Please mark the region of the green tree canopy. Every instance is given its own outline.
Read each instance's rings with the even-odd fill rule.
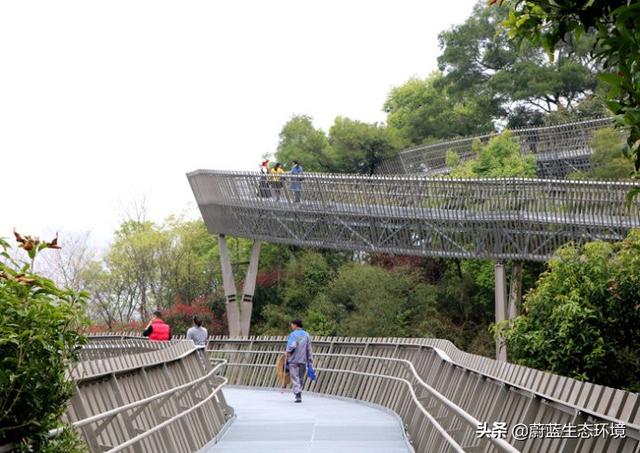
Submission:
[[[525,296],[524,313],[511,322],[505,322],[499,330],[505,339],[510,356],[516,363],[617,388],[625,388],[635,392],[640,390],[640,310],[638,303],[640,291],[640,231],[636,230],[630,233],[625,241],[613,244],[598,242],[587,243],[584,247],[567,246],[559,250],[556,257],[549,261],[547,271],[542,275],[534,289]]]
[[[593,148],[593,153],[591,157],[592,163],[592,167],[589,171],[571,173],[567,176],[572,179],[592,179],[621,180],[630,179],[633,174],[633,162],[624,152],[626,148],[624,135],[620,131],[613,128],[604,128],[594,132],[592,144]]]
[[[609,86],[608,99],[608,106],[621,122],[631,128],[627,142],[635,156],[635,169],[640,171],[640,77],[638,77],[640,61],[640,0],[593,0],[589,1],[569,0],[560,2],[551,0],[541,0],[533,2],[528,0],[490,0],[491,4],[505,5],[509,15],[503,24],[517,43],[524,47],[526,41],[544,49],[552,56],[573,36],[581,36],[587,33],[595,33],[596,38],[592,48],[597,60],[603,66],[603,72],[598,76]]]
[[[548,113],[560,109],[572,109],[582,98],[594,92],[596,85],[595,67],[588,54],[593,38],[569,39],[558,48],[556,57],[552,62],[543,50],[531,45],[518,47],[510,40],[506,31],[499,25],[508,15],[504,9],[486,7],[486,1],[481,1],[476,4],[471,15],[463,24],[457,25],[439,35],[442,52],[438,59],[439,66],[445,75],[445,81],[451,85],[450,90],[458,96],[484,99],[488,114],[497,119],[509,116],[511,127],[538,123],[542,120],[539,112]]]
[[[479,177],[494,178],[517,177],[536,177],[536,167],[535,158],[530,155],[525,155],[520,152],[520,147],[509,131],[507,131],[490,139],[487,145],[477,141],[472,145],[477,157],[463,162],[454,151],[447,152],[447,164],[451,169],[449,176],[459,178],[470,178]]]
[[[295,115],[283,127],[279,136],[279,143],[275,156],[277,161],[290,166],[293,160],[298,160],[306,171],[321,172],[333,171],[334,155],[325,133],[321,130],[314,127],[312,122],[312,118],[306,115]]]
[[[383,125],[366,123],[338,116],[329,131],[329,141],[333,149],[335,158],[334,167],[337,172],[344,173],[358,173],[373,174],[378,166],[383,160],[392,156],[401,145],[400,141],[395,131]]]
[[[491,114],[482,97],[463,97],[451,91],[451,86],[444,81],[442,73],[435,72],[424,80],[415,78],[408,81],[402,85],[391,90],[384,105],[384,110],[387,114],[387,122],[390,127],[398,131],[401,137],[409,144],[421,144],[435,139],[477,134],[493,131],[493,126]]]

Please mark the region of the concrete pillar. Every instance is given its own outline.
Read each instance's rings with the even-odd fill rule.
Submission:
[[[517,261],[513,263],[509,291],[509,301],[507,315],[507,319],[511,320],[518,316],[520,312],[522,296],[523,261]]]
[[[261,241],[255,241],[252,247],[249,264],[244,283],[242,301],[240,309],[240,334],[243,336],[249,336],[252,311],[252,306],[253,296],[255,292],[256,283],[261,245]]]
[[[507,287],[505,269],[503,262],[496,262],[494,266],[495,272],[495,322],[497,324],[506,319],[507,315]],[[506,348],[501,339],[497,337],[496,342],[496,360],[507,361],[507,355]]]
[[[228,249],[224,235],[219,234],[219,248],[223,281],[223,285],[226,299],[226,309],[229,337],[237,337],[241,335],[240,316],[239,304],[236,299],[236,288]]]

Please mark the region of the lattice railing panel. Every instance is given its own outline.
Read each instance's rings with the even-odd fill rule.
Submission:
[[[264,177],[254,173],[221,172],[201,170],[190,174],[189,179],[206,224],[211,232],[295,245],[431,256],[542,260],[548,259],[559,246],[573,241],[581,243],[592,240],[622,240],[630,229],[640,227],[640,199],[627,206],[626,196],[633,183],[528,179],[474,180],[433,179],[406,176],[386,177],[343,176],[315,174],[302,176],[302,202],[296,203],[286,178],[279,202],[273,197],[262,197],[259,188]]]

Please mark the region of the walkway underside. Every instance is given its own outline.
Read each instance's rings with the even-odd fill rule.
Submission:
[[[362,453],[403,453],[411,451],[405,440],[400,420],[390,413],[364,404],[304,393],[302,404],[294,404],[290,391],[262,390],[226,387],[224,392],[228,402],[234,409],[237,417],[218,443],[203,451],[210,452],[245,453],[257,452],[264,453],[320,453],[339,452]]]
[[[313,175],[305,177],[301,184],[302,202],[295,204],[289,185],[285,183],[278,200],[272,195],[260,197],[260,176],[249,173],[228,173],[202,170],[190,174],[189,178],[205,222],[210,232],[293,245],[423,256],[532,260],[543,261],[551,257],[557,248],[569,242],[581,243],[594,240],[618,241],[624,238],[630,229],[640,227],[640,198],[627,207],[626,195],[634,184],[573,181],[523,180],[451,180],[399,177],[373,177]]]

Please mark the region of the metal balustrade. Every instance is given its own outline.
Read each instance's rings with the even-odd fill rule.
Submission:
[[[537,163],[537,175],[542,178],[561,178],[573,171],[591,169],[591,161],[593,132],[600,129],[614,126],[611,118],[601,118],[549,126],[523,128],[511,130],[512,135],[519,143],[522,154],[534,155]],[[449,150],[454,151],[463,161],[474,157],[473,144],[477,141],[484,143],[497,134],[487,134],[471,137],[441,141],[431,144],[418,146],[401,151],[393,158],[383,161],[378,169],[378,174],[411,174],[420,173],[428,175],[447,174],[446,155]]]
[[[145,339],[131,339],[119,338],[106,340],[92,339],[80,353],[80,362],[69,373],[77,387],[64,419],[81,432],[91,452],[142,452],[147,451],[177,453],[196,451],[210,442],[222,431],[233,415],[233,410],[227,404],[220,389],[228,382],[220,373],[225,361],[211,367],[201,348],[196,348],[191,341],[151,342]]]
[[[490,426],[495,422],[503,422],[511,427],[517,424],[549,423],[578,425],[588,423],[626,424],[626,438],[548,438],[514,439],[509,433],[505,439],[519,451],[559,451],[568,452],[635,451],[640,448],[640,413],[637,394],[612,389],[509,364],[509,376],[529,376],[529,381],[518,383],[458,364],[442,350],[426,343],[436,341],[446,346],[447,341],[424,339],[383,339],[315,338],[314,343],[319,377],[317,383],[308,383],[308,389],[322,393],[354,397],[390,407],[404,418],[411,438],[422,443],[426,430],[434,430],[426,419],[416,426],[406,422],[407,412],[398,412],[397,402],[386,394],[384,376],[402,379],[411,385],[422,407],[467,451],[494,451],[495,445],[475,445],[471,424],[485,422]],[[272,387],[277,385],[274,371],[275,355],[281,353],[285,337],[256,337],[249,339],[211,338],[208,348],[213,357],[225,357],[228,361],[226,375],[232,384]],[[338,370],[362,374],[349,379],[338,377]],[[491,359],[483,358],[484,368],[491,369]],[[416,451],[432,451],[433,443],[427,448]],[[423,428],[415,435],[418,426]]]
[[[543,261],[549,259],[560,246],[570,242],[582,243],[594,240],[618,241],[624,238],[630,229],[640,227],[640,197],[627,204],[626,197],[634,183],[527,179],[436,179],[406,176],[361,176],[313,174],[301,176],[302,202],[295,202],[285,186],[281,201],[261,196],[259,187],[263,177],[256,173],[198,170],[187,175],[207,227],[211,233],[233,235],[261,241],[335,249],[412,255],[468,258],[509,259]]]

